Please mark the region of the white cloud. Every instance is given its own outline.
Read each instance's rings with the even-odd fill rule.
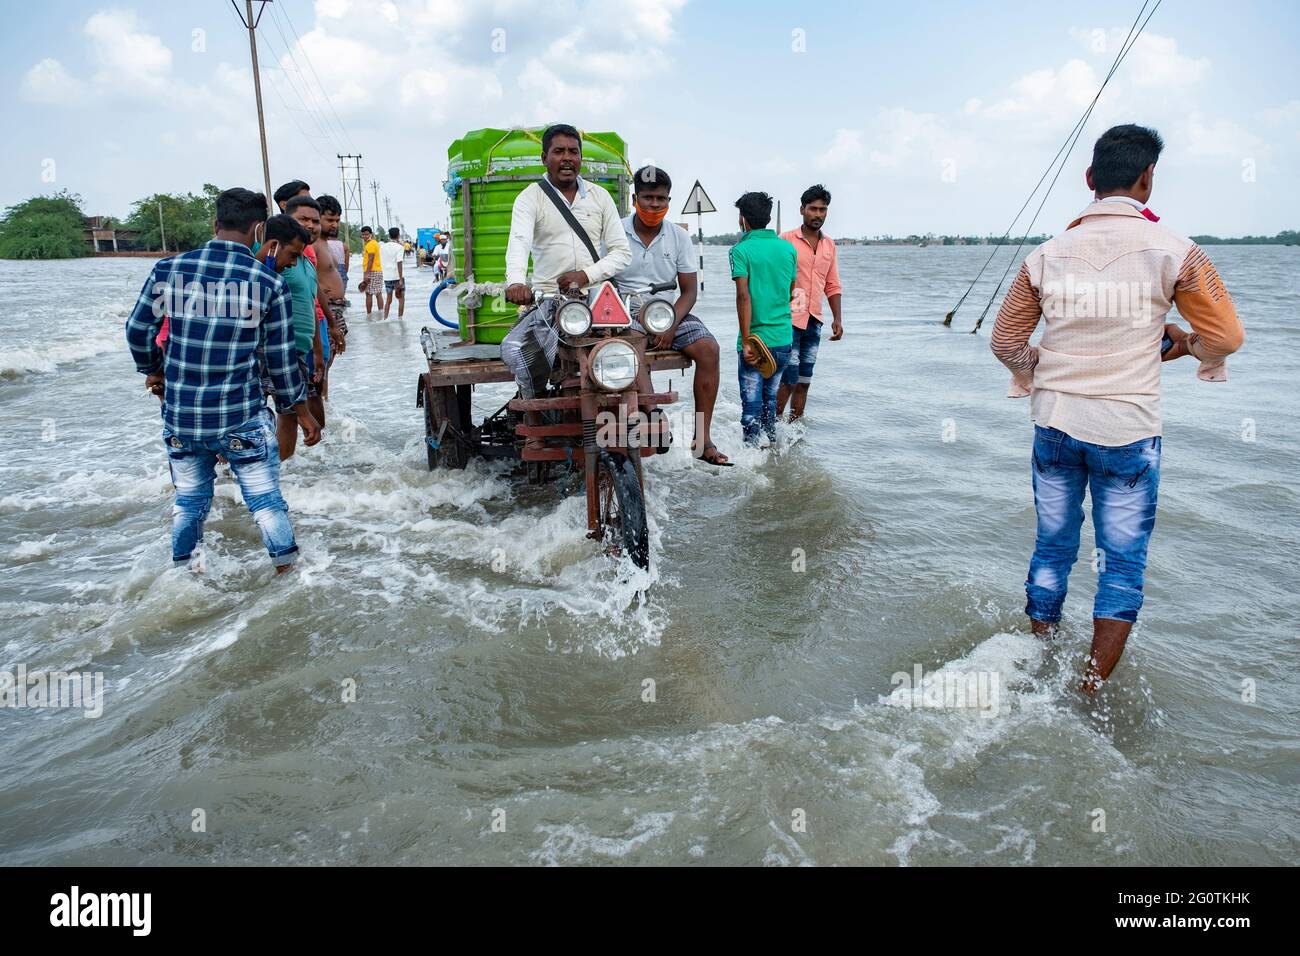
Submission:
[[[139,93],[155,92],[166,82],[171,71],[172,53],[157,36],[143,32],[135,12],[114,9],[97,12],[86,21],[84,31],[91,43],[92,56],[99,68],[94,77],[95,83],[102,87],[113,85]]]
[[[339,19],[347,15],[351,8],[351,0],[316,0],[315,11],[317,18]]]
[[[1143,87],[1157,87],[1166,92],[1185,91],[1198,84],[1210,69],[1210,61],[1206,58],[1194,58],[1179,54],[1176,39],[1150,34],[1143,34],[1133,46],[1121,69],[1131,68],[1134,86]]]
[[[57,59],[45,58],[28,70],[21,83],[20,92],[23,98],[31,102],[47,105],[72,105],[80,101],[85,95],[85,85],[69,73]]]
[[[562,77],[541,59],[533,58],[528,61],[517,82],[518,87],[524,94],[524,102],[528,104],[518,119],[520,123],[537,124],[562,120],[566,116],[582,115],[598,117],[615,109],[624,100],[625,90],[621,83],[611,82],[586,86],[570,82]]]
[[[982,115],[992,119],[1020,118],[1048,113],[1055,114],[1061,111],[1073,111],[1077,115],[1095,96],[1100,81],[1090,64],[1078,59],[1071,59],[1058,69],[1045,69],[1034,71],[1019,78],[1011,84],[1011,94],[982,110]]]
[[[591,13],[601,22],[625,24],[624,35],[643,44],[665,44],[674,38],[673,19],[685,6],[686,0],[602,0]]]
[[[840,128],[836,132],[831,144],[818,156],[818,166],[824,169],[835,169],[852,167],[862,162],[866,154],[863,139],[863,132],[859,130]]]
[[[86,106],[116,99],[132,99],[144,96],[156,97],[185,91],[175,86],[171,75],[172,53],[157,36],[145,32],[135,12],[117,9],[97,11],[87,19],[83,27],[88,49],[87,61],[94,70],[87,80],[74,76],[57,59],[46,58],[31,67],[24,76],[20,90],[24,98],[34,102],[69,107]]]
[[[1195,58],[1179,53],[1176,38],[1143,32],[1126,55],[1120,69],[1136,87],[1157,87],[1166,92],[1186,90],[1200,82],[1210,68],[1210,61],[1206,58]],[[1107,70],[1124,45],[1128,35],[1127,30],[1094,28],[1089,30],[1073,29],[1071,33],[1091,54],[1107,62]]]
[[[1300,100],[1291,100],[1279,107],[1267,108],[1259,111],[1258,118],[1262,123],[1271,127],[1281,126],[1287,131],[1300,137]]]
[[[1188,158],[1237,161],[1243,158],[1268,159],[1271,155],[1271,148],[1263,139],[1232,120],[1221,118],[1209,119],[1199,112],[1192,112],[1175,128],[1171,137],[1181,144]]]

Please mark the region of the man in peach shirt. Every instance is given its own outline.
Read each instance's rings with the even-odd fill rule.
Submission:
[[[841,318],[841,286],[838,273],[836,248],[833,240],[821,231],[828,213],[830,193],[822,184],[816,184],[803,192],[800,210],[803,220],[801,226],[780,235],[795,247],[798,257],[795,289],[791,303],[793,342],[777,398],[777,416],[782,415],[789,400],[791,423],[803,416],[819,345],[822,325],[822,297],[829,302],[832,315],[832,342],[841,339],[843,334]]]
[[[1110,129],[1098,139],[1085,180],[1096,198],[1063,233],[1036,248],[1025,260],[998,313],[990,348],[1013,375],[1012,398],[1029,394],[1035,429],[1031,467],[1038,533],[1026,583],[1027,611],[1034,634],[1051,636],[1059,624],[1070,570],[1078,557],[1085,491],[1091,491],[1098,587],[1093,607],[1093,641],[1082,689],[1092,695],[1117,664],[1142,604],[1148,545],[1155,521],[1161,459],[1160,364],[1190,354],[1200,361],[1199,378],[1212,382],[1226,379],[1224,358],[1241,347],[1245,333],[1215,267],[1195,243],[1162,227],[1147,206],[1163,141],[1154,130],[1127,124]],[[1163,319],[1173,305],[1194,329],[1190,334]],[[1029,339],[1041,319],[1046,329],[1037,347]]]

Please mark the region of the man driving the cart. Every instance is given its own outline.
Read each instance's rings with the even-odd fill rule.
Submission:
[[[611,279],[631,263],[631,253],[617,205],[605,189],[578,176],[582,158],[580,133],[571,125],[557,124],[546,129],[542,137],[542,159],[547,171],[543,179],[526,187],[514,201],[506,258],[506,301],[519,305],[532,305],[534,293],[577,292]],[[553,320],[557,302],[550,298],[524,315],[502,341],[501,358],[513,373],[524,399],[541,396],[557,358],[559,341]],[[525,283],[530,253],[533,265],[533,289]]]

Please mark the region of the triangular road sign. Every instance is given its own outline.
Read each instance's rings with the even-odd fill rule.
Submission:
[[[716,212],[716,209],[697,179],[683,209],[681,214],[698,214]]]
[[[603,282],[590,307],[593,327],[625,327],[631,325],[631,319],[617,291],[610,281]]]

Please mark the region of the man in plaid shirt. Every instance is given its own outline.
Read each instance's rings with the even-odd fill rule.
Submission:
[[[278,412],[295,415],[309,446],[320,441],[319,428],[306,405],[306,389],[297,364],[290,299],[284,283],[273,268],[257,261],[250,252],[267,218],[266,196],[236,187],[218,196],[214,239],[201,248],[158,261],[126,323],[127,340],[138,371],[146,375],[146,387],[162,398],[163,435],[176,494],[173,516],[173,562],[187,565],[202,536],[203,526],[211,505],[217,456],[228,462],[279,574],[290,569],[298,551],[279,486],[279,456],[275,428],[260,385],[259,366],[264,366],[273,387]],[[277,266],[301,253],[298,241],[276,255]],[[155,340],[166,315],[170,328],[165,354]]]

